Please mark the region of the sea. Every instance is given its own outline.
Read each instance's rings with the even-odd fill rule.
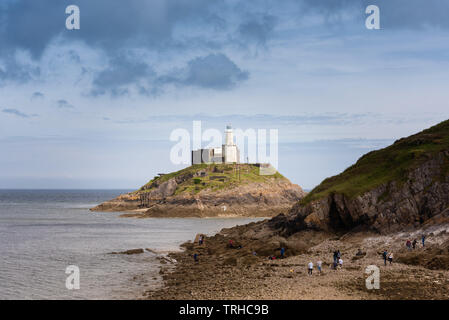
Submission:
[[[261,220],[261,218],[151,218],[143,219],[119,217],[121,213],[110,213],[92,212],[88,209],[131,190],[0,190],[0,299],[43,299],[47,300],[64,299],[140,299],[145,290],[157,288],[163,283],[159,275],[160,265],[160,256],[172,251],[180,250],[180,244],[193,239],[197,233],[212,235],[225,228]],[[152,250],[141,254],[127,255],[110,253],[146,247]]]

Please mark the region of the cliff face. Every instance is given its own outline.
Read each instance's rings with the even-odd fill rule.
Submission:
[[[305,198],[294,205],[287,215],[279,217],[270,223],[275,228],[281,229],[286,236],[302,230],[309,229],[328,231],[349,231],[355,229],[368,229],[383,233],[396,231],[419,226],[446,213],[449,208],[449,120],[438,125],[413,136],[398,141],[390,147],[365,155],[355,164],[339,175],[325,180]]]
[[[300,203],[294,205],[286,220],[286,231],[290,233],[307,228],[330,231],[337,231],[350,230],[357,227],[364,227],[381,232],[388,232],[397,231],[406,227],[419,227],[422,223],[446,210],[449,206],[449,176],[446,171],[446,177],[441,178],[444,163],[449,160],[449,153],[445,154],[441,153],[418,168],[410,172],[406,183],[401,183],[394,181],[381,185],[359,196],[351,198],[343,194],[333,193],[323,198],[304,205]]]
[[[96,211],[140,211],[127,214],[145,217],[199,217],[236,216],[269,217],[288,211],[292,205],[305,196],[305,192],[299,187],[278,173],[271,176],[262,176],[258,175],[259,166],[243,164],[239,166],[225,165],[196,165],[177,172],[155,178],[136,192],[122,195],[117,198],[99,205],[91,210]]]

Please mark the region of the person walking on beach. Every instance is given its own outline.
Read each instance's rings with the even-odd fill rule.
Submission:
[[[199,245],[202,245],[204,240],[203,235],[200,235],[199,240]]]
[[[393,254],[391,251],[388,256],[388,260],[390,264],[391,265],[393,261]]]
[[[412,250],[411,245],[411,241],[409,240],[406,241],[406,246],[410,252]]]
[[[280,258],[283,259],[285,254],[285,248],[283,247],[281,247],[280,252],[280,256],[281,254]]]
[[[194,261],[197,263],[199,262],[198,255],[196,252],[193,256]]]
[[[317,262],[317,268],[320,275],[322,272],[322,262],[323,261],[319,260]]]
[[[416,249],[417,241],[415,238],[412,243],[413,250],[414,249]]]
[[[422,238],[422,246],[425,247],[425,241],[426,237],[423,233]]]
[[[338,267],[341,269],[343,265],[343,260],[340,258],[338,261]]]
[[[313,263],[311,262],[309,262],[308,267],[308,275],[312,275],[313,269]]]
[[[384,262],[384,266],[386,266],[386,263],[388,255],[387,249],[386,251],[385,249],[382,255]]]

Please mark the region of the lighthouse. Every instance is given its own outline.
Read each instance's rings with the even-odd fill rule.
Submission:
[[[237,146],[234,142],[233,130],[231,125],[227,125],[225,129],[225,143],[221,147],[205,149],[193,150],[191,156],[192,160],[192,164],[209,163],[239,163],[240,156],[240,152]]]
[[[233,130],[231,125],[227,125],[225,131],[225,145],[230,146],[234,145],[233,136]]]
[[[222,151],[224,160],[224,163],[239,163],[240,154],[238,148],[234,142],[233,137],[233,130],[231,125],[227,125],[225,131],[225,143],[222,147]]]

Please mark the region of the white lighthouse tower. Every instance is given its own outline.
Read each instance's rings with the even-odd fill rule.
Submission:
[[[240,152],[237,146],[234,142],[233,131],[231,125],[227,125],[225,131],[225,144],[222,144],[222,147],[212,148],[206,149],[192,150],[191,155],[192,165],[196,164],[207,163],[239,163],[240,156]]]
[[[225,145],[230,146],[234,145],[233,136],[233,130],[231,126],[232,125],[227,125],[225,131]]]
[[[225,131],[225,143],[222,147],[222,152],[224,160],[224,163],[239,163],[240,153],[239,155],[239,150],[234,142],[233,135],[233,130],[231,125],[227,125]]]

